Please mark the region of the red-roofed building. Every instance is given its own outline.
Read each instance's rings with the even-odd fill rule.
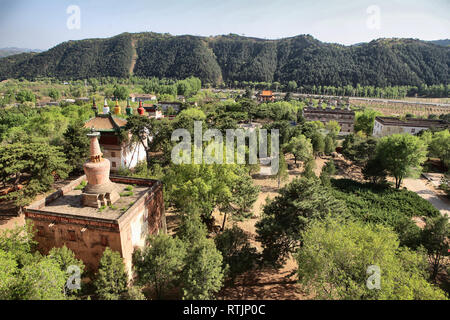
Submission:
[[[273,102],[275,99],[272,91],[268,90],[264,90],[257,94],[257,98],[259,102]]]

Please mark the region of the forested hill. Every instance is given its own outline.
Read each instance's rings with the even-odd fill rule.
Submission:
[[[276,40],[268,40],[231,35],[212,37],[184,36],[172,36],[167,34],[147,33],[129,34],[125,33],[108,39],[93,39],[65,42],[45,52],[15,55],[0,59],[0,79],[17,78],[55,77],[65,79],[78,79],[109,76],[126,77],[131,74],[150,77],[183,79],[192,75],[199,77],[205,83],[214,83],[240,81],[277,82],[285,82],[293,80],[302,85],[326,85],[341,86],[358,84],[380,86],[398,85],[449,84],[450,47],[441,46],[428,42],[410,39],[380,39],[367,43],[349,46],[321,42],[308,35],[304,35]],[[132,71],[132,59],[137,59]]]

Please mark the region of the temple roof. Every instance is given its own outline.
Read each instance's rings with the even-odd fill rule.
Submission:
[[[95,131],[104,132],[111,132],[115,131],[120,128],[122,128],[127,124],[127,120],[125,119],[113,116],[110,114],[98,114],[97,116],[86,121],[84,127],[89,129],[93,127]]]
[[[260,93],[260,97],[261,96],[265,97],[263,96],[269,97],[273,96],[273,95],[272,91],[268,90],[264,90]]]

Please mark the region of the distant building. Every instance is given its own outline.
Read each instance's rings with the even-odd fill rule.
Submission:
[[[85,175],[69,183],[47,197],[36,201],[29,206],[25,208],[25,219],[32,222],[35,230],[34,240],[38,243],[38,250],[45,255],[53,248],[65,246],[72,250],[77,258],[83,261],[89,271],[96,272],[104,250],[108,247],[112,250],[120,253],[124,261],[129,277],[132,278],[132,255],[135,248],[144,247],[146,236],[166,231],[166,223],[163,196],[163,187],[161,182],[156,180],[109,176],[110,168],[109,160],[103,158],[97,138],[99,132],[92,132],[87,135],[91,138],[90,159],[84,165]],[[88,182],[84,188],[78,188],[82,182]]]
[[[275,101],[275,98],[272,91],[268,90],[264,90],[262,91],[256,95],[258,101],[261,102],[271,102]]]
[[[127,168],[134,168],[138,162],[146,159],[146,152],[141,143],[135,142],[131,142],[131,133],[128,134],[129,141],[121,141],[119,134],[120,129],[125,127],[127,120],[116,116],[112,116],[105,100],[105,105],[103,109],[103,114],[100,114],[96,111],[96,116],[86,121],[84,126],[97,132],[100,132],[99,142],[104,151],[104,157],[110,161],[111,165],[111,171],[114,172],[118,171],[120,167]],[[95,102],[94,103],[93,109],[96,110]]]
[[[144,104],[143,108],[150,118],[154,118],[157,119],[162,118],[164,117],[162,112],[158,107],[157,105],[153,105],[153,104],[148,105]]]
[[[423,130],[426,130],[432,128],[440,128],[444,129],[450,127],[449,123],[443,120],[417,119],[411,118],[407,118],[403,120],[398,118],[392,117],[376,117],[375,119],[373,131],[373,136],[378,137],[399,133],[403,133],[416,134]]]
[[[40,101],[42,102],[38,102],[34,105],[37,107],[54,106],[59,106],[60,104],[60,103],[56,101],[52,101],[44,102]]]
[[[86,97],[79,97],[81,98],[77,98],[76,97],[75,102],[88,103],[90,100],[90,98]]]
[[[347,108],[335,108],[333,109],[329,107],[325,108],[317,107],[318,108],[310,107],[304,107],[303,110],[303,116],[306,121],[319,121],[326,125],[330,121],[337,121],[341,128],[340,135],[346,135],[354,132],[354,122],[355,112]]]
[[[168,102],[162,101],[158,103],[158,104],[163,112],[166,113],[171,106],[176,113],[180,112],[181,109],[183,104],[180,102]]]
[[[132,102],[139,102],[139,101],[143,102],[152,101],[156,101],[157,99],[155,95],[149,94],[137,94],[132,93],[129,97],[130,97]]]

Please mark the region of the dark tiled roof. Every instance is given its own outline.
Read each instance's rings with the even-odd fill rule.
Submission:
[[[93,127],[95,131],[104,132],[114,131],[120,128],[125,126],[127,124],[127,120],[121,118],[115,117],[110,114],[98,114],[97,116],[86,121],[84,126],[87,128],[91,128]]]
[[[392,126],[413,127],[424,127],[428,128],[433,127],[442,127],[444,128],[449,127],[449,123],[443,120],[420,119],[409,118],[404,120],[398,118],[392,117],[376,117],[375,120],[384,125]]]
[[[349,114],[354,115],[354,111],[346,109],[338,108],[333,109],[329,108],[324,109],[322,108],[305,107],[303,110],[303,113],[319,113],[338,114]]]

